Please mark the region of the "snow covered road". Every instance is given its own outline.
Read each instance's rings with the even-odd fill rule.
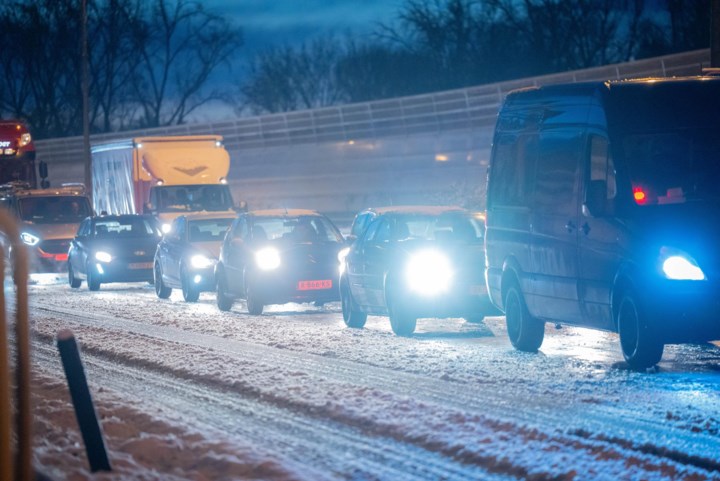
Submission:
[[[245,464],[245,469],[222,469],[216,464],[203,469],[177,461],[176,469],[152,465],[152,459],[121,463],[112,477],[170,479],[168,470],[181,479],[720,479],[720,350],[714,346],[670,346],[656,373],[637,373],[626,369],[618,352],[616,335],[548,326],[542,352],[536,355],[514,352],[505,336],[503,317],[489,318],[482,324],[470,324],[460,319],[420,320],[414,338],[395,338],[385,318],[370,317],[365,330],[346,329],[337,304],[318,308],[301,305],[272,306],[263,316],[249,316],[240,303],[229,314],[218,311],[211,294],[203,294],[197,304],[185,304],[177,292],[167,301],[157,300],[151,287],[128,284],[110,285],[95,293],[51,284],[31,286],[31,317],[36,335],[36,363],[43,376],[58,377],[59,367],[51,345],[58,329],[72,328],[82,350],[100,412],[106,412],[103,402],[143,410],[152,418],[203,438],[179,456],[207,456],[207,445],[222,441],[223,460],[234,455],[234,466]],[[44,443],[38,464],[59,479],[106,479],[56,466],[53,448]],[[113,435],[108,442],[112,458],[132,457],[134,453],[112,448],[122,440]],[[259,458],[271,463],[274,469],[249,469]]]

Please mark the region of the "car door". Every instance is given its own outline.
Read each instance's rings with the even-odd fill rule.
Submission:
[[[86,264],[87,256],[84,250],[84,246],[85,240],[91,231],[91,220],[88,218],[81,223],[75,237],[71,242],[68,254],[68,261],[76,274],[86,275]]]
[[[587,325],[603,329],[614,329],[611,305],[611,292],[614,279],[621,263],[623,246],[620,241],[623,237],[621,227],[614,215],[614,203],[617,196],[617,189],[615,169],[607,137],[601,133],[588,135],[587,152],[585,163],[584,188],[585,200],[591,195],[597,196],[601,201],[592,204],[604,206],[604,212],[590,212],[587,203],[583,203],[579,240],[580,275],[579,286],[579,294],[584,318]],[[595,194],[590,192],[594,189],[600,189]]]
[[[582,130],[562,127],[543,130],[540,135],[534,189],[534,200],[531,217],[532,232],[531,237],[531,262],[530,291],[534,294],[529,302],[530,312],[541,318],[573,323],[580,322],[580,307],[578,295],[578,236],[580,225],[580,167],[582,155]]]
[[[366,299],[369,306],[380,308],[385,308],[385,277],[389,267],[387,262],[389,249],[391,248],[391,237],[392,227],[395,221],[387,216],[382,216],[378,218],[379,222],[372,238],[365,245],[365,249],[363,257],[363,273]]]
[[[182,259],[180,249],[180,245],[185,237],[187,229],[187,221],[185,217],[181,216],[176,219],[164,247],[166,249],[165,256],[165,262],[163,266],[163,270],[164,274],[173,285],[180,285],[180,266]]]
[[[228,290],[235,295],[241,295],[244,291],[244,274],[246,262],[246,244],[249,230],[248,225],[248,221],[246,217],[240,217],[233,225],[226,238],[223,246],[224,258],[224,266],[227,282]]]
[[[366,246],[371,244],[374,240],[375,235],[380,224],[377,220],[369,224],[360,237],[351,247],[346,257],[346,274],[353,299],[358,305],[366,307],[370,305],[367,290],[367,280],[365,276],[365,262],[364,258],[366,250]]]

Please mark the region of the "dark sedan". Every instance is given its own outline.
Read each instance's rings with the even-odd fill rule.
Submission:
[[[77,233],[70,246],[68,254],[68,283],[73,288],[80,288],[83,279],[87,282],[88,290],[99,291],[101,283],[153,281],[153,259],[157,245],[161,238],[158,224],[152,216],[140,215],[101,215],[87,218],[81,223]]]
[[[314,211],[297,209],[289,210],[274,210],[254,211],[242,214],[234,221],[224,240],[216,269],[217,289],[217,304],[220,310],[228,311],[236,298],[246,299],[249,313],[256,315],[261,314],[265,305],[292,302],[310,302],[321,303],[338,300],[338,254],[344,246],[344,239],[335,225],[326,217]]]
[[[398,335],[410,335],[415,331],[417,319],[425,317],[462,317],[477,323],[494,310],[489,302],[484,277],[483,217],[458,207],[405,206],[372,209],[373,215],[360,236],[342,257],[340,289],[344,321],[348,326],[359,328],[364,326],[368,314],[389,316],[392,329]]]
[[[181,288],[185,302],[194,302],[198,300],[200,292],[215,290],[214,270],[225,233],[236,215],[232,213],[227,214],[217,213],[202,213],[198,214],[178,216],[173,222],[170,230],[158,245],[154,262],[154,275],[156,295],[164,300],[170,296],[173,288]]]

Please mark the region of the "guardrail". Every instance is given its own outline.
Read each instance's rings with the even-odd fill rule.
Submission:
[[[316,109],[235,119],[226,121],[182,125],[95,135],[91,136],[91,143],[102,143],[116,139],[140,136],[207,134],[223,135],[226,146],[233,158],[243,158],[237,153],[245,149],[285,146],[302,143],[320,143],[336,141],[348,141],[456,130],[470,130],[492,127],[500,104],[508,91],[524,86],[595,80],[621,79],[654,76],[662,77],[699,74],[703,67],[709,66],[710,54],[709,49],[688,52],[587,69],[521,79],[435,93]],[[52,164],[82,162],[82,136],[36,141],[38,158]]]

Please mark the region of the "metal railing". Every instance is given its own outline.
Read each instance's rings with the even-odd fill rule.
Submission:
[[[662,77],[700,74],[703,67],[709,66],[710,54],[709,49],[695,51],[587,69],[521,79],[435,93],[324,108],[250,117],[207,123],[182,125],[95,135],[91,136],[91,143],[102,143],[122,138],[146,136],[205,134],[222,135],[233,159],[241,150],[294,145],[303,143],[347,142],[359,139],[373,139],[391,136],[402,136],[454,130],[479,130],[492,128],[499,107],[507,91],[526,86],[581,81],[636,78],[652,76]],[[51,164],[62,163],[82,163],[82,136],[36,141],[38,158]]]

